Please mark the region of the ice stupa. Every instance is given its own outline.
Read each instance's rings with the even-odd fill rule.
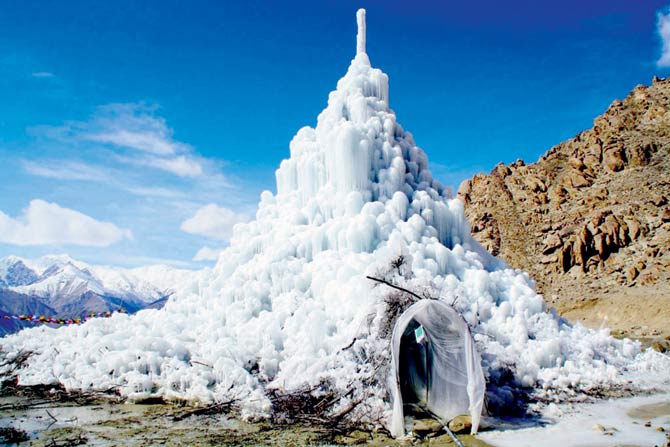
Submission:
[[[321,384],[341,393],[340,406],[357,404],[352,416],[371,423],[390,424],[391,406],[387,383],[394,304],[402,301],[402,293],[367,279],[368,274],[445,302],[460,313],[472,331],[487,381],[490,407],[501,408],[515,400],[509,386],[527,387],[537,394],[553,395],[563,388],[575,393],[623,383],[626,372],[668,367],[667,357],[642,351],[636,341],[612,339],[607,330],[596,331],[568,324],[547,308],[528,275],[493,258],[472,239],[461,203],[430,174],[426,154],[417,147],[411,134],[403,130],[389,106],[389,77],[371,65],[365,50],[365,10],[358,11],[357,53],[318,118],[316,127],[302,127],[290,143],[290,155],[276,171],[277,193],[262,192],[255,220],[237,225],[230,244],[214,268],[201,271],[161,310],[146,310],[132,316],[122,314],[56,330],[40,326],[0,340],[4,359],[11,361],[21,350],[33,353],[26,364],[14,374],[23,385],[59,383],[69,389],[116,389],[129,398],[155,396],[205,401],[236,400],[246,417],[262,417],[272,412],[269,389],[291,390]]]

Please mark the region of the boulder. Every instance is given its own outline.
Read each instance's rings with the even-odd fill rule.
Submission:
[[[559,253],[558,260],[562,268],[563,272],[567,272],[574,265],[573,252],[573,248],[571,243],[565,243]]]
[[[572,253],[574,265],[580,265],[584,268],[586,266],[586,262],[588,258],[588,247],[585,241],[582,237],[579,236],[574,239],[573,245],[573,253]]]
[[[542,253],[546,255],[552,253],[562,246],[563,242],[558,234],[554,233],[549,233],[543,242],[544,247],[545,247]]]
[[[648,269],[641,273],[638,279],[638,283],[641,285],[650,285],[655,283],[659,280],[659,275],[656,268]]]
[[[624,152],[623,147],[619,146],[616,146],[605,149],[603,159],[604,164],[610,171],[614,172],[618,172],[624,169],[625,165]]]
[[[635,280],[639,274],[639,270],[634,266],[630,266],[626,271],[626,275],[629,281],[631,282]]]
[[[628,234],[631,240],[635,240],[640,236],[641,232],[641,228],[640,224],[638,220],[634,218],[629,218],[624,220],[625,223],[628,228]]]
[[[412,431],[418,435],[423,437],[429,434],[433,433],[437,433],[443,430],[443,425],[434,419],[427,418],[425,419],[418,419],[414,421],[413,429]]]
[[[568,162],[571,167],[579,171],[580,171],[584,170],[586,166],[585,165],[584,161],[580,159],[575,157],[571,157]]]
[[[463,201],[466,205],[469,204],[470,200],[470,195],[469,195],[472,189],[472,181],[470,180],[464,180],[460,185],[457,192],[457,197]]]
[[[594,247],[596,251],[601,259],[607,259],[609,253],[606,241],[605,235],[601,233],[597,233],[599,234],[594,235],[593,239]]]
[[[458,434],[465,433],[469,433],[472,427],[472,421],[470,415],[459,415],[454,418],[448,423],[448,427],[453,433]]]
[[[655,206],[660,207],[667,204],[667,199],[666,197],[662,195],[657,195],[659,196],[656,196],[651,199],[651,203]]]
[[[589,154],[585,155],[584,160],[584,165],[590,170],[594,170],[596,166],[600,165],[601,161],[600,155],[600,151],[599,150],[598,155],[593,154]]]
[[[496,174],[503,178],[504,178],[512,174],[512,172],[511,168],[507,166],[502,163],[500,163],[493,169],[492,174]],[[523,167],[523,164],[519,165]]]
[[[659,341],[655,341],[655,342],[650,345],[650,346],[652,349],[657,351],[663,353],[667,352],[668,349],[666,345]]]
[[[536,176],[530,175],[525,178],[524,182],[527,188],[536,193],[541,192],[546,192],[547,188],[544,182]]]
[[[627,149],[626,153],[631,165],[636,166],[646,166],[649,162],[654,148],[652,148],[653,143],[649,141],[642,141],[628,148]]]
[[[603,433],[607,430],[606,429],[603,425],[599,424],[595,424],[593,427],[594,430],[599,432]]]
[[[590,186],[591,183],[585,176],[582,172],[575,170],[571,170],[566,177],[566,182],[567,186],[578,189]]]

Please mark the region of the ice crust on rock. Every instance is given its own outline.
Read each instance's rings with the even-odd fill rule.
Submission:
[[[371,65],[365,50],[364,12],[358,11],[357,54],[318,118],[316,127],[302,127],[290,143],[290,155],[276,171],[277,194],[262,192],[255,220],[237,225],[230,243],[214,268],[203,270],[182,285],[162,310],[146,310],[132,316],[122,314],[56,330],[43,327],[27,330],[0,341],[7,357],[26,349],[36,353],[18,374],[20,384],[61,383],[72,389],[105,389],[117,387],[130,398],[153,396],[209,401],[237,398],[248,417],[268,415],[270,403],[264,392],[269,387],[292,389],[327,381],[342,391],[354,386],[350,399],[365,398],[366,414],[389,415],[384,381],[367,382],[374,373],[374,359],[389,358],[390,340],[380,332],[389,290],[364,278],[387,270],[391,262],[403,254],[408,266],[389,278],[409,288],[420,289],[430,285],[432,295],[453,304],[472,328],[487,377],[494,383],[503,370],[511,372],[518,384],[543,390],[569,386],[574,391],[620,383],[626,370],[646,371],[670,366],[666,357],[641,351],[639,343],[612,338],[606,330],[596,331],[565,322],[554,313],[548,312],[528,275],[493,258],[472,239],[461,202],[450,198],[450,192],[432,177],[425,152],[417,147],[411,134],[401,127],[389,105],[388,76]],[[504,404],[510,393],[491,389],[491,396]]]

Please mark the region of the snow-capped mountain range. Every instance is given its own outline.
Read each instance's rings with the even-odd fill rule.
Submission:
[[[180,285],[186,283],[193,272],[160,265],[129,269],[88,265],[65,255],[49,255],[38,259],[30,260],[12,256],[0,259],[0,313],[11,314],[28,314],[37,312],[54,316],[77,316],[92,312],[112,311],[122,309],[132,313],[147,307],[161,307],[165,302],[167,297],[179,289]]]

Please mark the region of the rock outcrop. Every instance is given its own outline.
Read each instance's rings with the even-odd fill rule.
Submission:
[[[498,164],[489,175],[477,175],[461,184],[457,195],[464,201],[474,237],[487,249],[513,266],[530,272],[548,302],[567,314],[589,302],[589,310],[605,320],[611,312],[599,308],[605,298],[620,294],[625,288],[627,296],[640,295],[638,305],[652,316],[660,311],[667,323],[670,312],[670,172],[670,80],[655,79],[650,87],[638,86],[623,100],[614,101],[603,115],[595,119],[593,127],[552,148],[535,163],[527,165],[520,160],[509,165]],[[622,321],[612,326],[632,335],[655,335],[664,331],[663,327],[644,321],[635,323]],[[624,318],[635,319],[636,312]]]

